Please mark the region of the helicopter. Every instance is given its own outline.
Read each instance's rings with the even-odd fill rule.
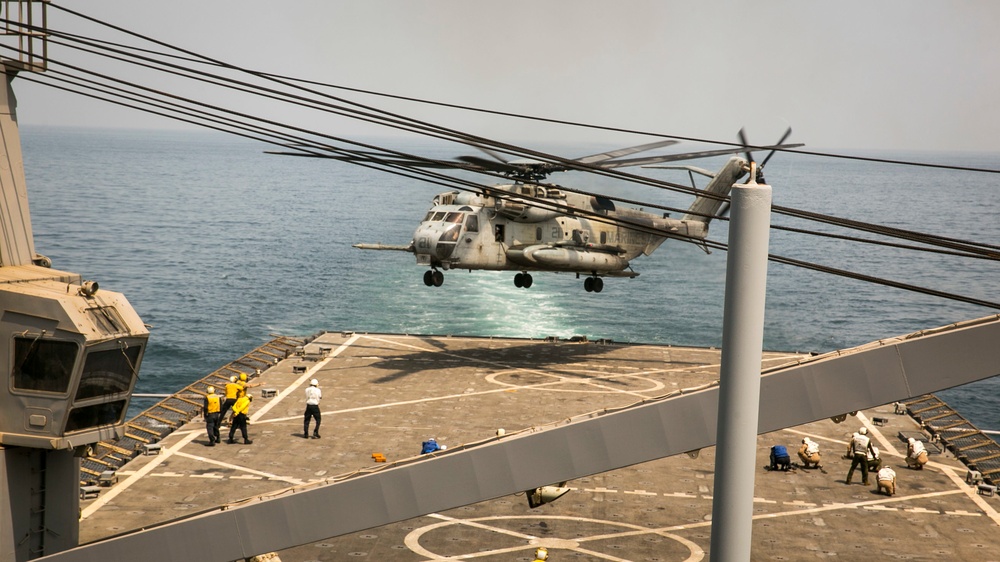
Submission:
[[[443,269],[515,271],[514,286],[527,289],[533,285],[533,272],[568,272],[584,278],[584,291],[598,293],[604,289],[603,277],[637,277],[629,263],[641,255],[651,255],[668,237],[697,242],[707,237],[711,220],[728,210],[726,199],[735,183],[748,174],[753,158],[741,130],[742,148],[626,159],[621,157],[677,143],[671,139],[560,162],[521,159],[508,161],[485,149],[491,159],[475,156],[459,156],[455,167],[489,171],[509,177],[513,181],[476,192],[447,191],[436,195],[408,245],[357,243],[354,247],[365,250],[393,250],[415,254],[417,264],[430,268],[422,275],[425,286],[441,287],[444,281]],[[670,166],[709,176],[711,180],[681,218],[675,218],[619,205],[606,197],[574,192],[542,181],[550,173],[583,167],[607,169],[735,153],[744,151],[746,158],[734,155],[715,174],[692,166]],[[790,128],[777,145],[753,148],[757,150],[793,148],[802,144],[782,144],[790,133]],[[763,173],[758,171],[756,179],[763,184]]]

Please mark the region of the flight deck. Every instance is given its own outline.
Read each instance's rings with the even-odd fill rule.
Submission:
[[[200,415],[188,421],[154,415],[166,426],[177,425],[162,437],[143,436],[141,423],[129,424],[142,452],[117,469],[84,469],[95,476],[81,505],[80,544],[239,503],[245,499],[298,493],[347,475],[378,470],[420,455],[422,442],[432,438],[449,450],[529,429],[713,384],[719,379],[720,349],[619,343],[603,340],[519,339],[329,332],[301,340],[285,339],[262,359],[236,361],[174,396],[196,410],[209,383],[220,389],[232,372],[251,372],[250,444],[227,442],[229,427],[223,427],[222,443],[211,448]],[[827,419],[758,436],[752,560],[847,559],[994,560],[1000,550],[1000,501],[988,478],[980,483],[949,447],[935,442],[906,405],[889,404],[848,416],[840,423]],[[280,551],[281,561],[466,559],[489,561],[532,560],[536,546],[546,546],[550,560],[708,561],[709,557],[715,452],[713,447],[565,482],[570,491],[557,500],[531,509],[525,494],[507,496]],[[851,434],[865,425],[884,459],[899,475],[896,496],[876,494],[874,474],[866,487],[857,473],[851,486],[844,482],[851,461],[844,458]],[[315,377],[323,391],[321,439],[303,438],[304,390]],[[931,460],[921,471],[906,468],[906,437],[917,435],[927,440]],[[802,469],[795,452],[805,436],[821,444],[821,468]],[[787,472],[767,469],[769,448],[778,443],[790,449],[793,468]],[[764,352],[763,367],[773,367],[809,356],[801,353]],[[329,505],[330,511],[351,511],[351,505]]]

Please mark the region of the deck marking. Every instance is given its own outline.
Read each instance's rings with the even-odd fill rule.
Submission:
[[[358,340],[360,336],[355,334],[349,339],[332,352],[324,359],[318,362],[310,368],[306,370],[302,376],[294,381],[276,396],[250,416],[250,421],[255,422],[286,397],[292,392],[296,390],[309,379],[314,377],[314,373],[326,365]]]
[[[434,513],[428,516],[444,520],[412,531],[404,538],[404,543],[412,552],[430,559],[468,559],[527,551],[543,546],[551,550],[560,549],[615,562],[629,562],[629,560],[583,547],[582,543],[643,534],[655,534],[676,541],[689,549],[690,555],[682,562],[699,562],[705,558],[705,553],[698,544],[683,537],[660,530],[643,527],[634,524],[580,517],[531,515],[491,516],[468,519],[457,519]],[[528,540],[526,544],[512,547],[449,556],[445,557],[432,552],[420,545],[420,537],[428,532],[451,525],[465,525]],[[595,523],[612,527],[631,529],[623,532],[566,539],[548,537],[540,538],[499,527],[494,527],[483,523],[491,521],[518,520],[521,519],[562,520]]]
[[[947,476],[989,517],[995,524],[1000,525],[1000,515],[995,508],[981,496],[979,495],[976,487],[972,487],[965,483],[964,479],[955,471],[960,470],[965,470],[965,468],[949,467],[943,467],[942,472]]]
[[[175,453],[198,437],[203,433],[199,431],[189,433],[180,439],[175,445],[161,448],[160,453],[150,460],[147,464],[103,494],[80,512],[80,520],[85,519],[132,485],[148,474]]]
[[[217,465],[226,468],[270,479],[283,481],[295,485],[301,485],[305,483],[301,480],[294,478],[283,476],[273,474],[225,462],[207,458],[178,451],[175,453],[179,456]]]

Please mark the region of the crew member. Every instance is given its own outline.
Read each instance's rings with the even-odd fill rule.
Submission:
[[[860,465],[864,485],[869,485],[867,458],[872,446],[870,439],[867,435],[868,431],[866,427],[861,427],[858,432],[854,433],[848,448],[847,454],[852,460],[850,468],[846,478],[846,484],[851,484],[852,477],[856,468]]]
[[[786,471],[791,468],[791,464],[787,449],[784,445],[775,445],[771,447],[770,454],[770,470],[779,470]]]
[[[887,466],[880,469],[877,474],[877,489],[876,491],[880,493],[884,491],[885,495],[892,496],[895,494],[896,480],[896,472],[890,467]]]
[[[234,374],[225,385],[225,400],[221,407],[221,418],[226,418],[239,396],[243,388]]]
[[[873,443],[867,454],[867,460],[868,468],[870,473],[874,472],[877,473],[881,469],[882,461],[879,450]]]
[[[908,441],[906,461],[909,468],[913,468],[918,470],[922,470],[923,465],[928,462],[928,454],[924,446],[922,441],[911,437]]]
[[[304,415],[304,428],[303,437],[309,439],[309,427],[311,418],[315,418],[315,427],[312,436],[316,439],[320,438],[319,430],[321,422],[321,412],[319,406],[320,401],[322,397],[322,392],[318,385],[318,379],[312,379],[309,387],[305,389],[306,403],[306,407]]]
[[[217,394],[213,386],[207,387],[207,393],[204,399],[203,409],[209,441],[209,446],[213,446],[220,441],[220,432],[219,428],[221,416],[221,397]]]
[[[248,420],[250,403],[252,402],[252,396],[245,394],[236,400],[233,406],[233,418],[227,443],[231,444],[235,443],[234,438],[235,433],[238,428],[241,432],[245,444],[251,444],[254,442],[248,438],[248,431],[247,424]]]
[[[814,468],[819,468],[820,458],[819,445],[808,437],[804,437],[801,445],[798,451],[798,455],[802,463],[804,468],[810,468],[811,464]]]

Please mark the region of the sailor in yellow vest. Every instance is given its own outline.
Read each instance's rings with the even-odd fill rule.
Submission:
[[[209,386],[207,389],[207,393],[204,399],[203,409],[209,441],[209,446],[213,446],[220,441],[220,433],[219,429],[221,417],[221,397],[215,391],[215,387]]]
[[[238,381],[237,376],[233,375],[225,386],[225,400],[221,408],[221,418],[225,418],[229,414],[232,407],[245,387]]]
[[[241,432],[245,444],[251,444],[254,442],[248,438],[247,424],[250,404],[252,400],[252,396],[245,394],[238,398],[233,406],[233,419],[229,434],[228,443],[231,444],[235,443],[234,438],[235,433],[238,428]]]

